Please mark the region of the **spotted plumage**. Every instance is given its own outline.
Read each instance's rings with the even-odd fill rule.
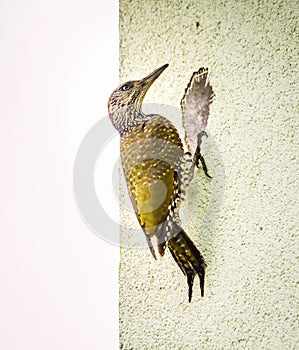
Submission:
[[[205,263],[202,255],[182,228],[179,217],[179,207],[186,190],[186,185],[192,180],[195,163],[189,153],[184,153],[182,141],[174,125],[167,119],[159,115],[147,115],[142,112],[141,107],[143,99],[147,91],[152,84],[168,65],[164,65],[140,81],[131,81],[121,85],[112,94],[108,102],[109,116],[113,124],[120,134],[120,151],[122,165],[129,193],[138,221],[144,232],[152,255],[156,258],[156,254],[152,242],[153,237],[157,238],[158,253],[163,257],[166,247],[168,247],[174,259],[187,278],[189,289],[189,301],[191,301],[194,276],[198,273],[200,280],[201,295],[203,296],[204,290]]]

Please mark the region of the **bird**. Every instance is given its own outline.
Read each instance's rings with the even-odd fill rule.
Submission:
[[[192,299],[194,276],[199,275],[201,297],[204,297],[204,287],[206,263],[202,254],[184,230],[179,215],[180,204],[185,197],[186,190],[193,177],[194,168],[202,164],[205,174],[209,177],[206,165],[200,150],[201,139],[206,130],[192,130],[192,136],[188,130],[186,136],[189,152],[185,152],[183,144],[178,131],[170,120],[158,114],[145,114],[142,110],[142,102],[147,92],[154,82],[169,65],[165,64],[140,80],[134,80],[123,83],[113,91],[108,100],[108,113],[110,120],[120,135],[120,158],[130,198],[138,221],[144,233],[148,246],[153,257],[157,258],[152,238],[156,238],[156,248],[162,258],[168,248],[174,260],[187,278],[189,303]],[[193,102],[192,89],[202,75],[208,72],[202,68],[191,79],[181,103],[186,129],[192,129],[192,118],[202,118],[196,115],[196,106]],[[206,82],[202,87],[208,88],[206,103],[210,103],[213,96],[212,87]],[[188,93],[191,99],[188,103]],[[192,142],[198,143],[195,147]]]

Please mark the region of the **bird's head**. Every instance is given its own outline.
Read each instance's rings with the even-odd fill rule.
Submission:
[[[110,120],[118,131],[121,132],[127,129],[131,126],[138,124],[142,119],[143,115],[141,111],[141,106],[146,93],[152,84],[168,66],[168,64],[165,64],[148,75],[141,80],[131,81],[121,84],[118,88],[114,90],[109,99],[108,104],[108,111]]]

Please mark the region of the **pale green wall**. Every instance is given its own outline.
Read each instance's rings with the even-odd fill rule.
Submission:
[[[298,74],[298,31],[296,34],[296,1],[212,1],[120,0],[120,44],[121,80],[138,79],[165,63],[171,64],[148,93],[146,101],[177,106],[192,72],[202,66],[208,66],[211,72],[210,77],[216,94],[208,126],[209,139],[205,140],[206,159],[213,177],[211,183],[199,172],[189,193],[188,206],[195,203],[196,209],[192,218],[188,217],[188,233],[194,239],[204,255],[208,265],[204,298],[200,299],[198,280],[195,281],[193,302],[188,303],[186,280],[168,253],[161,261],[155,262],[148,251],[143,249],[122,249],[120,276],[120,340],[122,349],[271,349],[294,349],[298,336],[296,285],[298,242],[297,236],[298,226],[298,105],[296,93]],[[131,228],[135,225],[135,219],[122,209],[122,222]],[[130,228],[121,230],[121,236],[124,241]]]

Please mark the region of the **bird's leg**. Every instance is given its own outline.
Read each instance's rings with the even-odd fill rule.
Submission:
[[[198,168],[199,166],[199,161],[200,161],[205,174],[208,178],[213,178],[209,175],[208,170],[203,156],[201,153],[200,146],[202,142],[202,136],[208,136],[205,131],[202,131],[198,134],[197,139],[197,147],[194,156],[193,161]]]

